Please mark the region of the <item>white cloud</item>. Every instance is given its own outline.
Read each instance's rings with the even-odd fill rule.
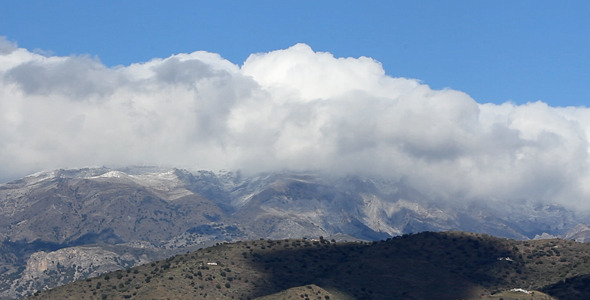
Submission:
[[[466,94],[455,90],[434,90],[416,80],[387,77],[379,62],[369,58],[336,58],[325,52],[315,52],[307,45],[299,44],[284,50],[253,54],[240,68],[214,53],[198,52],[108,69],[96,59],[82,56],[59,57],[36,54],[0,38],[0,178],[7,180],[43,169],[96,165],[121,166],[133,164],[168,165],[193,169],[240,169],[249,172],[289,169],[301,170],[314,169],[338,173],[360,173],[385,176],[401,180],[437,198],[453,198],[549,201],[590,209],[590,172],[589,167],[590,107],[553,108],[541,102],[524,104],[478,104]]]

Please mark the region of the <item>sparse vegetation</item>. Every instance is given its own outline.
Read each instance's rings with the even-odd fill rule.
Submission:
[[[425,233],[406,235],[384,241],[336,243],[323,238],[318,240],[296,239],[278,241],[264,240],[220,244],[213,247],[175,256],[165,260],[133,268],[128,272],[122,271],[110,273],[89,281],[84,280],[35,295],[33,299],[55,299],[64,297],[97,299],[106,295],[108,299],[125,298],[135,299],[158,298],[227,299],[251,299],[268,296],[262,299],[276,299],[288,294],[303,299],[446,299],[468,298],[511,299],[509,289],[520,288],[536,290],[537,299],[543,295],[562,295],[564,290],[575,291],[581,295],[588,295],[590,270],[590,245],[557,239],[525,242],[498,238],[486,235],[459,232]]]

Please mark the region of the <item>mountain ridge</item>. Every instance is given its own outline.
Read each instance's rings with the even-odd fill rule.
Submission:
[[[92,245],[99,247],[122,246],[111,251],[122,257],[124,247],[153,251],[148,260],[168,256],[221,242],[265,238],[279,239],[323,236],[327,238],[346,236],[350,239],[381,240],[404,234],[425,231],[460,230],[492,234],[496,236],[527,240],[544,233],[554,236],[568,236],[583,241],[589,233],[581,227],[574,233],[577,224],[589,224],[587,217],[557,205],[524,203],[444,202],[432,199],[400,183],[379,178],[352,176],[335,177],[312,172],[286,172],[245,175],[239,172],[201,170],[193,173],[183,169],[150,167],[131,167],[116,169],[102,167],[41,172],[0,185],[0,276],[0,296],[19,297],[45,286],[44,282],[24,283],[16,288],[11,284],[22,275],[31,257],[38,252],[50,253],[61,249]],[[115,266],[106,261],[112,267],[127,267],[143,262],[136,256],[131,264]]]
[[[453,231],[449,232],[426,232],[404,235],[382,241],[364,242],[338,242],[322,239],[254,240],[220,244],[129,269],[117,271],[71,284],[39,294],[31,299],[60,299],[67,296],[72,298],[109,299],[293,299],[412,299],[517,299],[552,299],[553,294],[562,299],[586,299],[590,292],[587,278],[590,273],[590,244],[557,239],[530,241],[519,241],[480,234]]]

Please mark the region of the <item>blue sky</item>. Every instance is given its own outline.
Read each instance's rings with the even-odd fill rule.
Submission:
[[[209,1],[0,1],[0,183],[43,170],[97,166],[155,165],[200,170],[239,170],[250,173],[290,170],[318,170],[336,175],[364,174],[397,180],[437,199],[473,199],[557,203],[590,210],[590,1]]]
[[[53,55],[67,56],[71,54],[97,56],[106,66],[127,65],[177,53],[188,53],[198,50],[214,52],[239,65],[252,53],[285,49],[297,43],[306,43],[316,51],[327,51],[338,57],[369,56],[381,62],[387,74],[396,77],[416,78],[436,89],[448,87],[466,92],[480,103],[513,101],[518,104],[540,100],[552,106],[590,106],[590,1],[299,1],[0,1],[0,34],[24,48],[31,50],[39,49]]]

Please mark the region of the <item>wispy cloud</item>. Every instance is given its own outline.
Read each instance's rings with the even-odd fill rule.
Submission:
[[[551,201],[590,209],[590,107],[555,108],[540,102],[524,104],[479,104],[468,95],[455,89],[435,90],[417,80],[387,77],[379,62],[369,58],[336,58],[325,52],[315,52],[307,45],[299,44],[287,49],[251,55],[240,68],[214,53],[198,52],[108,69],[96,59],[84,56],[59,57],[36,54],[0,37],[0,177],[6,180],[44,169],[96,165],[119,166],[135,164],[165,165],[195,169],[241,169],[246,172],[282,170],[318,170],[341,174],[361,173],[400,180],[437,198],[462,199]]]

